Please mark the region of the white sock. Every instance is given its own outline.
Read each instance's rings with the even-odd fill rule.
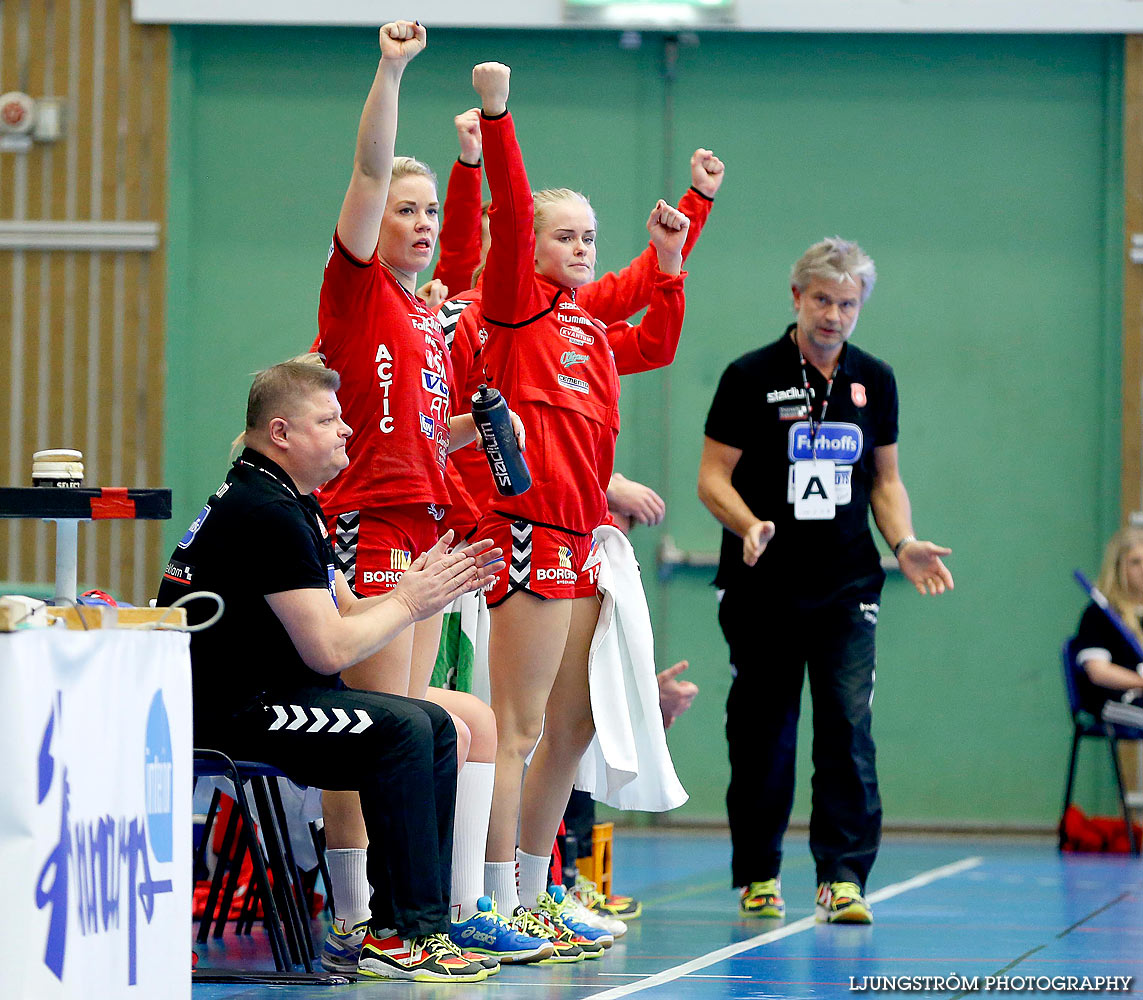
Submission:
[[[350,931],[357,924],[370,918],[370,889],[366,874],[366,850],[354,848],[343,849],[326,849],[326,859],[331,883],[330,887],[336,908],[334,926],[343,933]]]
[[[451,919],[455,922],[467,920],[477,912],[477,900],[485,894],[484,879],[484,857],[493,791],[495,763],[468,761],[458,774],[453,839],[451,895],[450,900]]]
[[[529,854],[517,848],[516,855],[519,868],[519,896],[523,905],[529,908],[535,907],[539,894],[546,892],[548,888],[551,861],[550,856],[544,857]]]
[[[484,862],[484,880],[487,891],[494,896],[498,912],[509,917],[520,903],[517,888],[517,864],[514,860],[506,862]]]

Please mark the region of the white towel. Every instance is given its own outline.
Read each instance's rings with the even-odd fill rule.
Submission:
[[[575,785],[611,807],[625,810],[666,811],[681,805],[689,798],[676,775],[667,745],[660,709],[654,657],[654,641],[646,599],[633,549],[620,530],[605,524],[594,532],[601,560],[599,578],[602,605],[589,656],[589,692],[597,733],[580,763]]]

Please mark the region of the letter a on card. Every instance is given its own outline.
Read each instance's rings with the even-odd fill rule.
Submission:
[[[835,462],[827,460],[802,460],[794,463],[794,508],[795,518],[799,520],[826,520],[835,518],[836,505]]]

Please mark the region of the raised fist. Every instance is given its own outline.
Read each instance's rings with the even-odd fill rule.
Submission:
[[[473,67],[472,79],[474,88],[481,97],[483,112],[490,117],[498,116],[505,111],[509,92],[510,69],[507,65],[496,62],[484,62]]]
[[[724,177],[724,163],[708,149],[698,148],[692,155],[690,163],[692,186],[708,198],[713,198],[721,185]]]
[[[399,64],[403,67],[427,46],[427,30],[417,22],[403,21],[394,21],[382,26],[379,33],[380,46],[383,59]]]
[[[417,289],[417,295],[431,311],[435,312],[448,297],[448,287],[438,279],[434,279]]]
[[[460,160],[464,163],[475,166],[480,162],[482,153],[482,138],[480,130],[479,109],[474,108],[466,111],[454,118],[454,124],[456,128],[460,147]]]
[[[662,258],[663,254],[681,255],[690,220],[681,212],[660,198],[648,219],[647,227],[652,243]]]

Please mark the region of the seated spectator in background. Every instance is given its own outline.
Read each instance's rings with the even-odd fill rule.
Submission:
[[[1083,612],[1076,635],[1077,662],[1083,669],[1078,675],[1080,700],[1083,707],[1094,715],[1112,722],[1143,727],[1143,678],[1140,657],[1127,638],[1100,607],[1092,601]],[[1105,549],[1097,586],[1138,644],[1143,644],[1143,528],[1127,527],[1113,535]]]
[[[356,599],[336,564],[320,507],[311,494],[348,465],[345,446],[352,430],[343,422],[336,394],[341,379],[315,358],[278,364],[258,374],[249,393],[244,450],[176,547],[157,595],[162,606],[198,589],[219,594],[225,603],[221,620],[191,638],[195,743],[241,758],[270,762],[296,781],[317,787],[358,791],[370,844],[367,859],[371,915],[356,971],[375,978],[458,982],[483,980],[489,970],[463,956],[450,940],[448,904],[457,767],[456,731],[447,711],[433,704],[392,695],[346,689],[338,674],[377,651],[415,622],[429,618],[462,593],[482,587],[503,564],[487,541],[447,554],[451,533],[414,561],[392,592],[369,599]],[[206,619],[203,601],[191,603],[191,624]],[[298,711],[305,713],[305,725],[295,725]]]

